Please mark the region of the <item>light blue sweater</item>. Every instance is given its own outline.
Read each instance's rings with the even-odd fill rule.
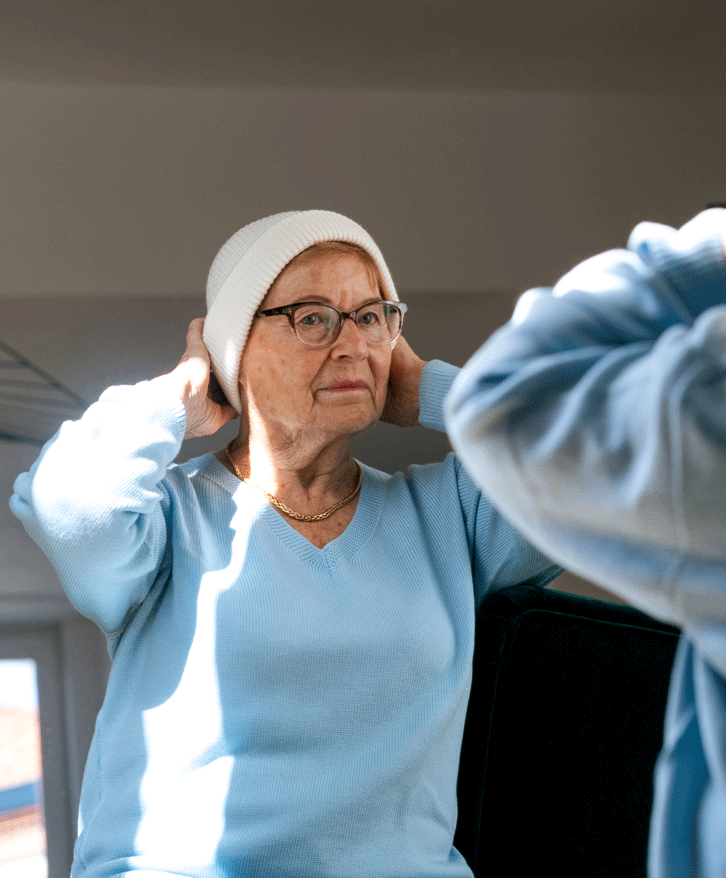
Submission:
[[[353,521],[341,536],[320,551],[303,538],[254,490],[237,480],[211,455],[171,467],[184,433],[184,410],[176,398],[160,398],[153,384],[109,389],[79,422],[65,423],[28,474],[18,477],[11,508],[53,563],[72,602],[107,633],[114,660],[84,779],[73,876],[193,876],[197,878],[387,878],[464,878],[472,873],[452,844],[457,816],[456,787],[458,761],[471,677],[475,606],[486,593],[519,582],[546,583],[558,569],[523,540],[482,496],[454,457],[391,477],[364,466],[362,490]],[[422,424],[443,427],[443,399],[457,370],[435,361],[425,368],[420,392]]]
[[[567,567],[599,583],[655,617],[680,625],[683,633],[672,676],[663,748],[656,770],[649,861],[650,878],[724,878],[726,874],[726,273],[722,242],[726,229],[726,211],[712,208],[678,230],[647,222],[635,228],[626,250],[611,251],[581,263],[552,289],[531,290],[519,303],[512,319],[476,354],[458,378],[447,403],[448,424],[455,449],[488,496],[531,539]]]

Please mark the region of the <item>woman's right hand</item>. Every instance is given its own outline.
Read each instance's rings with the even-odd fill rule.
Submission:
[[[228,402],[211,369],[210,357],[202,338],[204,318],[196,318],[190,323],[186,338],[186,349],[179,363],[173,371],[154,379],[155,382],[163,383],[173,389],[185,405],[187,420],[184,439],[213,434],[238,414]]]

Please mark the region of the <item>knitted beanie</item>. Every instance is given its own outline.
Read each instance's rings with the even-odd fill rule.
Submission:
[[[203,338],[211,357],[214,373],[231,405],[239,412],[241,408],[238,381],[240,359],[255,312],[278,275],[293,258],[314,244],[329,241],[338,241],[357,245],[369,253],[378,269],[383,287],[381,292],[385,299],[397,301],[398,297],[389,271],[378,247],[365,230],[355,222],[337,213],[319,210],[282,213],[258,220],[242,228],[226,242],[217,255],[210,269],[206,289],[207,314],[203,332]]]

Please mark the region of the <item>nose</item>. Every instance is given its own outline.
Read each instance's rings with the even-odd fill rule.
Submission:
[[[368,352],[368,346],[364,336],[353,318],[347,315],[343,319],[338,337],[333,346],[333,353],[339,355],[347,355],[359,358],[367,356]]]

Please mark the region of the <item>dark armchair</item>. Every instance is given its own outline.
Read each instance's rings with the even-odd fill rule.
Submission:
[[[478,615],[473,687],[465,731],[459,780],[459,822],[455,842],[477,876],[536,875],[551,866],[558,877],[644,878],[654,764],[660,748],[668,684],[678,633],[675,628],[655,621],[631,607],[529,586],[515,586],[486,599]]]

